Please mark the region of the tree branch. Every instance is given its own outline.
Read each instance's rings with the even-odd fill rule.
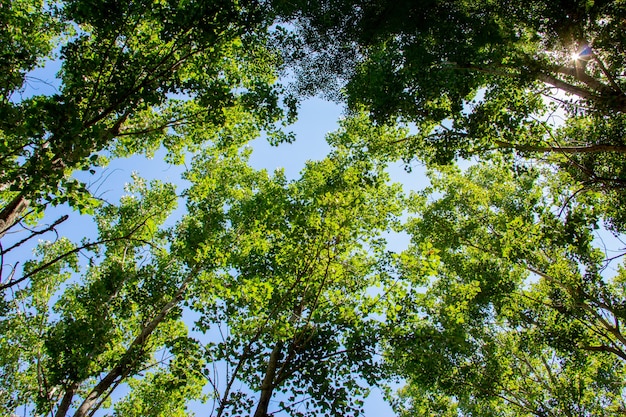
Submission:
[[[188,273],[186,278],[181,284],[177,292],[170,301],[163,306],[159,312],[140,332],[126,350],[124,354],[113,369],[91,390],[75,413],[73,417],[85,417],[93,405],[97,402],[98,398],[112,386],[119,378],[123,378],[131,372],[132,365],[135,361],[136,352],[142,350],[154,331],[172,309],[178,305],[191,281],[199,271],[195,268]]]
[[[586,89],[570,84],[555,77],[555,76],[540,72],[536,76],[537,80],[553,86],[564,91],[565,92],[579,97],[586,100],[596,100],[598,96]]]
[[[621,350],[614,347],[604,345],[600,345],[598,346],[583,346],[582,348],[585,350],[592,351],[596,351],[612,353],[616,355],[625,360],[626,360],[626,353],[625,353]]]
[[[260,388],[261,394],[257,407],[252,417],[266,417],[269,405],[275,385],[274,381],[279,362],[284,344],[281,342],[277,342],[271,352],[262,384]]]
[[[2,238],[11,227],[17,223],[17,220],[21,213],[22,213],[28,208],[30,204],[30,200],[26,198],[24,192],[21,192],[11,200],[8,205],[4,207],[0,213],[0,238]]]
[[[39,272],[68,257],[85,249],[104,244],[122,240],[130,240],[150,245],[150,242],[140,239],[131,239],[132,235],[142,226],[144,225],[147,220],[146,218],[143,222],[138,225],[127,234],[119,237],[111,238],[85,244],[72,250],[60,255],[38,267],[16,280],[7,282],[6,284],[0,285],[0,291],[4,290],[20,283],[31,277]]]
[[[41,230],[37,231],[32,231],[31,235],[26,238],[21,240],[5,250],[0,247],[0,255],[3,255],[16,248],[23,244],[35,236],[39,235],[44,234],[55,229],[59,225],[68,219],[70,217],[67,215],[63,215],[58,219],[51,225]]]
[[[499,140],[494,140],[495,144],[499,147],[513,149],[520,151],[538,152],[547,153],[556,152],[554,153],[577,154],[599,153],[603,152],[626,153],[626,146],[620,145],[600,144],[596,144],[585,146],[540,146],[516,144]]]
[[[554,72],[562,74],[568,76],[572,77],[588,86],[588,87],[601,94],[608,93],[613,91],[610,87],[592,77],[579,68],[571,67],[555,66],[550,69]]]
[[[67,388],[64,395],[60,405],[55,414],[55,417],[64,417],[69,409],[71,405],[73,397],[78,387],[78,383],[74,383],[69,387]]]

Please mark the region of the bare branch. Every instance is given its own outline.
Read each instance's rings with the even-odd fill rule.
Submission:
[[[35,236],[39,235],[44,234],[55,229],[59,225],[67,220],[70,217],[67,215],[63,215],[52,224],[44,229],[37,231],[33,231],[30,236],[16,243],[7,249],[6,250],[2,249],[0,250],[0,254],[3,255],[16,248],[20,246]]]
[[[124,240],[130,240],[150,245],[151,243],[142,239],[132,239],[132,235],[141,227],[143,226],[148,219],[143,219],[145,220],[134,228],[126,235],[97,241],[88,243],[60,255],[38,267],[16,280],[12,281],[12,280],[3,285],[0,285],[0,291],[4,290],[20,283],[60,261],[68,257],[85,249],[112,242]]]

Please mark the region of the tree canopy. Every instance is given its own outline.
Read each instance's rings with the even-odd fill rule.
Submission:
[[[625,5],[622,1],[518,2],[503,0],[348,1],[60,0],[14,0],[0,8],[0,415],[83,416],[330,416],[363,415],[368,392],[381,387],[398,416],[614,416],[626,414],[626,309],[624,256],[626,159]],[[331,150],[324,159],[307,162],[296,178],[254,167],[249,161],[252,141],[262,137],[275,144],[297,140],[289,129],[301,102],[318,93],[345,106],[345,116],[326,138]],[[104,201],[82,181],[119,157],[160,153],[168,163],[185,166],[181,179],[147,181],[135,173],[118,203]],[[73,222],[77,211],[90,217],[98,232],[75,239],[60,234],[59,224]],[[420,190],[406,193],[388,172],[399,161],[411,172]],[[61,68],[49,89],[38,91],[32,71],[53,64]],[[45,218],[53,205],[66,208],[59,219]]]
[[[212,139],[221,128],[232,128],[233,123],[246,123],[269,129],[282,116],[272,84],[275,78],[274,54],[265,47],[264,30],[268,23],[257,5],[232,2],[116,2],[69,1],[45,3],[35,0],[13,3],[3,6],[8,18],[3,22],[11,39],[7,44],[6,65],[11,65],[3,73],[2,116],[2,193],[3,209],[0,213],[1,233],[5,233],[31,208],[36,211],[47,204],[59,204],[67,201],[76,208],[86,210],[94,205],[83,185],[70,176],[76,170],[87,170],[104,163],[108,157],[144,152],[151,153],[163,145],[173,160],[179,159],[184,150]],[[27,77],[26,72],[45,59],[61,60],[58,93],[19,98]],[[235,115],[243,111],[249,116],[247,120]],[[39,25],[30,26],[30,18]]]
[[[402,301],[404,314],[394,322],[395,329],[389,343],[394,360],[416,385],[404,394],[410,400],[406,416],[423,406],[422,394],[439,400],[433,404],[453,405],[469,415],[617,415],[624,411],[622,388],[624,361],[622,268],[609,274],[609,256],[594,243],[594,233],[600,216],[596,194],[587,193],[584,204],[561,206],[571,192],[559,177],[545,171],[535,170],[517,174],[500,161],[473,165],[464,174],[453,168],[431,174],[432,186],[416,197],[416,217],[407,223],[413,239],[409,257],[427,262],[411,270],[418,284],[430,279],[427,292]],[[433,193],[440,194],[431,201],[424,199]]]
[[[415,158],[425,162],[446,163],[458,158],[509,152],[528,158],[550,158],[563,169],[574,172],[578,180],[600,187],[620,188],[623,183],[624,117],[626,98],[623,85],[624,63],[624,33],[623,28],[624,4],[615,1],[569,2],[454,1],[346,2],[317,1],[287,7],[289,21],[295,22],[294,51],[287,49],[286,54],[296,65],[296,90],[308,93],[333,89],[335,80],[342,80],[348,105],[354,112],[365,110],[378,123],[404,123],[417,129],[404,139],[390,143],[366,143],[372,152],[385,152],[409,161]]]

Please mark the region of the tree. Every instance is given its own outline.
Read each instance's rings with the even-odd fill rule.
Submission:
[[[267,416],[280,411],[293,415],[342,415],[359,412],[368,389],[356,380],[358,375],[372,385],[381,377],[377,356],[377,329],[380,323],[371,316],[380,312],[383,307],[369,291],[385,274],[385,246],[379,235],[389,228],[401,209],[398,186],[388,186],[381,166],[361,161],[353,163],[344,152],[338,150],[326,159],[308,164],[299,180],[288,182],[279,170],[271,177],[265,172],[255,172],[241,163],[240,156],[201,158],[188,175],[193,184],[189,191],[190,210],[184,226],[200,257],[210,247],[222,248],[225,261],[224,270],[207,291],[213,294],[214,300],[206,300],[206,292],[190,305],[201,315],[196,321],[197,330],[221,336],[207,343],[205,353],[207,367],[204,371],[216,399],[216,416],[241,415]],[[228,226],[222,240],[208,244],[200,237],[218,221]],[[279,403],[278,409],[272,410],[271,399]],[[215,195],[229,196],[219,201]],[[215,215],[226,207],[223,216]]]
[[[435,1],[417,2],[306,2],[286,5],[282,2],[275,2],[280,15],[295,26],[292,36],[295,46],[284,50],[297,74],[301,74],[295,89],[314,92],[335,87],[322,82],[337,75],[345,81],[345,99],[352,111],[366,110],[377,123],[404,123],[417,128],[415,132],[374,151],[409,161],[415,158],[426,162],[447,163],[455,159],[494,153],[510,153],[539,159],[548,158],[560,167],[573,173],[588,186],[621,189],[623,184],[624,114],[626,103],[623,53],[624,47],[623,18],[626,13],[621,3],[608,1],[581,2],[553,2],[535,1],[517,4],[507,1]],[[615,204],[623,203],[620,193]]]
[[[11,300],[5,304],[2,345],[2,372],[3,414],[11,415],[18,407],[24,407],[34,415],[85,416],[102,406],[113,390],[147,366],[155,366],[154,352],[166,347],[185,332],[184,325],[178,319],[180,302],[199,270],[198,265],[185,265],[172,258],[166,247],[166,236],[160,226],[177,204],[173,186],[156,183],[150,189],[139,178],[120,205],[103,207],[96,216],[100,231],[100,241],[77,246],[64,239],[51,243],[43,243],[40,248],[41,260],[29,262],[24,269],[25,276],[29,276],[29,285],[15,291]],[[71,277],[71,271],[81,271],[78,254],[88,255],[91,250],[90,261],[79,280]]]
[[[411,382],[406,395],[411,412],[418,412],[427,398],[430,407],[442,405],[467,415],[617,415],[624,412],[623,381],[626,343],[621,330],[624,324],[623,270],[611,277],[607,272],[612,257],[596,246],[594,234],[605,215],[600,193],[587,193],[571,205],[570,179],[546,169],[532,168],[516,173],[501,158],[473,165],[464,173],[453,167],[430,172],[432,186],[416,199],[414,209],[417,216],[407,224],[412,237],[412,247],[405,256],[404,274],[411,286],[427,285],[427,289],[403,300],[401,312],[391,323],[389,358]]]
[[[127,2],[115,0],[104,2],[70,0],[57,2],[21,1],[1,6],[3,33],[11,38],[3,45],[3,69],[0,134],[2,139],[0,236],[26,215],[32,218],[47,205],[67,202],[76,209],[89,210],[97,203],[81,183],[71,176],[75,170],[90,170],[105,163],[108,157],[142,152],[150,154],[163,145],[168,151],[170,160],[179,162],[185,150],[215,138],[214,134],[222,128],[241,122],[240,113],[248,113],[247,123],[273,131],[272,124],[282,117],[274,87],[276,58],[264,45],[268,22],[259,4],[252,2],[209,2],[199,1]],[[56,94],[18,97],[19,92],[27,92],[28,71],[52,58],[53,51],[61,65]]]
[[[484,415],[615,414],[623,412],[622,272],[611,279],[603,272],[611,255],[602,256],[592,243],[594,226],[623,232],[624,70],[623,50],[623,6],[617,2],[488,2],[339,2],[317,1],[294,6],[275,1],[285,20],[293,24],[294,50],[284,49],[296,69],[296,90],[313,92],[335,87],[322,81],[338,73],[345,82],[345,98],[357,123],[365,123],[364,111],[374,123],[411,127],[404,137],[359,134],[342,138],[340,143],[355,150],[361,157],[422,162],[441,173],[432,177],[433,191],[447,193],[430,204],[418,203],[419,219],[409,226],[416,247],[403,255],[406,298],[387,320],[390,327],[390,359],[411,382],[403,393],[406,403],[398,403],[399,412]],[[469,158],[481,167],[469,169],[466,178],[438,165]],[[506,372],[506,364],[517,370],[513,375]]]
[[[149,186],[138,177],[119,206],[105,205],[98,210],[99,239],[76,246],[65,239],[41,245],[41,258],[26,265],[24,278],[16,278],[14,297],[5,303],[0,364],[3,413],[9,414],[24,406],[32,415],[85,416],[109,407],[117,416],[150,415],[185,415],[190,400],[206,401],[205,385],[217,402],[216,415],[269,415],[271,399],[278,397],[285,412],[302,416],[299,406],[328,415],[343,415],[348,411],[358,413],[368,389],[354,379],[357,373],[372,385],[381,378],[377,332],[381,322],[373,316],[385,310],[379,296],[368,292],[388,272],[390,260],[380,235],[393,225],[401,211],[401,197],[398,185],[388,185],[383,166],[351,159],[340,151],[320,162],[311,162],[297,181],[288,182],[280,172],[256,171],[246,164],[247,152],[233,146],[207,149],[198,155],[186,176],[192,185],[185,193],[188,212],[173,228],[161,226],[178,201],[172,186],[155,182]],[[192,333],[186,327],[182,314],[194,314],[197,319]],[[110,400],[124,386],[126,397],[111,404]],[[213,376],[213,369],[222,369],[223,386]],[[78,263],[78,254],[90,257],[87,266]],[[221,338],[217,329],[226,331]]]
[[[215,414],[266,416],[274,413],[340,415],[359,414],[368,386],[380,383],[391,369],[408,382],[394,402],[399,415],[614,415],[626,412],[623,388],[626,341],[624,334],[624,270],[609,274],[612,256],[599,250],[594,233],[599,228],[624,231],[624,63],[623,4],[605,1],[552,4],[538,0],[516,5],[505,1],[347,2],[61,1],[20,0],[1,7],[0,144],[0,238],[20,221],[35,223],[48,205],[65,203],[84,212],[95,210],[98,202],[72,174],[104,165],[107,158],[166,149],[169,161],[180,162],[188,149],[198,151],[187,174],[186,214],[169,227],[164,222],[180,197],[170,185],[135,180],[120,204],[97,207],[98,237],[75,244],[66,239],[40,245],[36,258],[0,281],[0,412],[83,417],[105,409],[117,416],[186,415],[191,400],[213,401]],[[242,145],[266,130],[274,140],[289,139],[275,124],[286,117],[275,80],[279,68],[294,71],[294,99],[321,90],[334,97],[342,86],[351,114],[328,139],[335,149],[327,159],[309,163],[298,181],[250,168]],[[423,161],[431,170],[431,187],[410,201],[411,218],[405,226],[413,245],[401,254],[389,253],[383,234],[398,229],[406,201],[384,173],[386,162],[398,159]],[[62,61],[56,94],[29,96],[29,71],[50,59]],[[53,230],[67,216],[0,247],[1,261],[31,238]],[[450,162],[477,155],[481,158],[463,173]]]

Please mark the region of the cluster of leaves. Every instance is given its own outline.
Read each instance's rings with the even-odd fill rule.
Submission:
[[[220,385],[217,380],[210,379],[217,402],[217,415],[240,415],[248,411],[255,392],[261,392],[254,416],[266,416],[271,396],[283,393],[279,408],[293,415],[305,415],[318,411],[325,415],[345,415],[346,411],[358,412],[361,404],[358,399],[363,390],[355,380],[356,374],[373,382],[379,373],[376,362],[376,321],[369,317],[380,308],[367,290],[385,273],[380,258],[385,249],[379,235],[401,211],[399,187],[386,185],[387,178],[382,169],[366,161],[351,162],[344,153],[337,151],[326,159],[308,164],[299,180],[288,182],[280,170],[272,176],[243,165],[239,155],[199,159],[188,175],[193,184],[188,193],[189,215],[181,225],[191,247],[196,247],[196,259],[212,255],[212,248],[219,248],[226,268],[211,284],[211,292],[218,294],[216,303],[209,303],[205,297],[210,288],[199,292],[203,297],[191,301],[191,307],[200,313],[196,323],[198,331],[219,333],[223,339],[206,346],[207,363],[220,363],[229,370],[227,381]],[[207,242],[202,236],[214,229],[216,220],[226,227],[219,241]],[[248,389],[235,389],[243,383]]]
[[[285,19],[296,24],[292,49],[286,47],[284,53],[296,66],[296,89],[303,92],[333,89],[333,83],[325,84],[324,79],[344,79],[344,97],[353,112],[365,110],[376,123],[402,123],[418,128],[403,140],[386,143],[386,153],[409,162],[415,158],[428,163],[448,163],[458,158],[487,155],[494,152],[536,158],[549,158],[590,186],[622,189],[624,143],[623,116],[626,100],[623,76],[626,67],[622,58],[625,44],[623,25],[624,4],[611,1],[579,1],[554,3],[537,1],[514,4],[509,1],[435,1],[403,1],[390,3],[381,1],[349,2],[310,1],[288,7],[279,2],[277,8],[286,8]],[[308,52],[302,56],[296,55],[304,49]]]
[[[116,415],[185,415],[189,401],[214,399],[217,415],[269,415],[271,398],[280,398],[280,410],[299,416],[316,410],[328,416],[360,412],[367,389],[354,378],[356,374],[373,384],[381,378],[377,316],[385,309],[381,301],[367,290],[387,274],[386,249],[380,234],[394,225],[402,210],[400,188],[389,184],[382,165],[353,160],[339,150],[322,161],[309,163],[299,180],[289,182],[279,170],[274,175],[252,169],[246,162],[248,153],[230,146],[226,149],[209,148],[199,155],[186,176],[192,186],[185,192],[188,213],[172,228],[161,226],[178,201],[172,186],[155,182],[149,186],[138,177],[118,206],[105,206],[98,210],[99,241],[76,247],[66,240],[42,246],[40,259],[26,266],[30,285],[17,291],[4,311],[2,362],[3,413],[9,414],[23,406],[37,414],[85,416],[110,405],[107,400],[118,386],[127,386],[128,396],[112,405]],[[188,332],[182,313],[196,316],[193,334]],[[88,265],[82,266],[77,262],[77,253],[92,253]],[[223,383],[211,371],[224,366]],[[22,346],[29,337],[28,348]]]
[[[611,272],[611,260],[624,254],[602,251],[599,236],[624,232],[623,198],[625,71],[623,26],[625,11],[621,2],[514,2],[497,1],[357,2],[311,2],[288,9],[286,21],[295,22],[294,45],[310,48],[304,57],[287,48],[284,53],[297,63],[295,88],[304,93],[335,88],[330,73],[336,74],[344,85],[344,97],[351,111],[351,134],[332,139],[364,159],[419,161],[429,167],[431,187],[415,198],[410,210],[415,216],[405,227],[412,239],[412,247],[400,255],[399,276],[403,290],[394,292],[396,307],[387,311],[387,359],[409,383],[394,401],[400,415],[617,415],[624,412],[624,298],[621,269]],[[474,160],[464,173],[453,166],[458,159]],[[377,123],[376,134],[362,127]]]

